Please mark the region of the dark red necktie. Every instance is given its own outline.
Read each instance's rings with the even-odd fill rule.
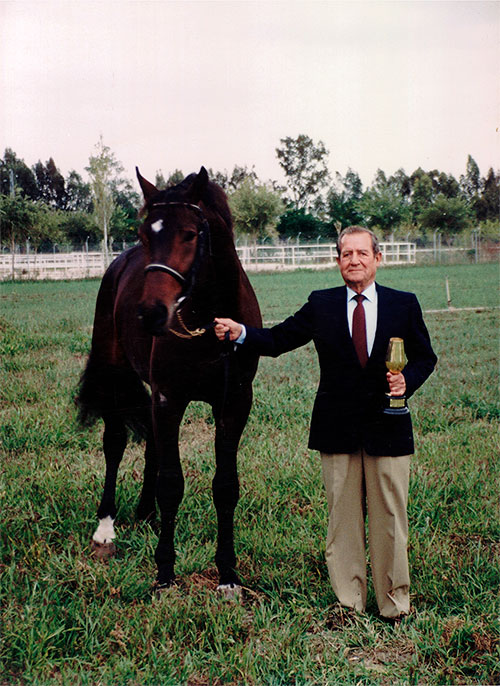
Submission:
[[[355,296],[357,303],[353,313],[352,330],[352,340],[360,363],[363,368],[365,367],[368,359],[366,332],[366,323],[364,307],[362,303],[366,296],[359,294]]]

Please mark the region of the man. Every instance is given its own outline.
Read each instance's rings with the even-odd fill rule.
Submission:
[[[367,586],[365,542],[365,514],[368,514],[370,555],[373,581],[380,616],[393,624],[409,612],[409,577],[407,553],[407,506],[410,456],[414,449],[410,414],[387,414],[383,412],[386,393],[410,397],[430,375],[437,361],[416,295],[380,286],[375,283],[376,270],[382,259],[376,236],[365,227],[353,226],[345,229],[339,236],[337,261],[346,286],[312,292],[306,304],[297,313],[270,329],[246,327],[229,319],[216,319],[215,333],[221,340],[229,330],[231,340],[254,349],[262,355],[278,356],[313,340],[318,354],[321,374],[310,426],[309,448],[320,451],[323,477],[328,502],[329,520],[326,544],[326,560],[333,589],[341,606],[363,612],[366,606]],[[390,337],[403,338],[408,362],[402,373],[389,373],[384,363]]]

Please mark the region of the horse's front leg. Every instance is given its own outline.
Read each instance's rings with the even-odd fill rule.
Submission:
[[[155,559],[158,571],[157,576],[157,584],[159,588],[171,586],[175,579],[175,550],[174,546],[175,518],[184,493],[184,480],[181,467],[178,443],[179,435],[179,428],[187,403],[179,398],[167,397],[153,388],[153,427],[158,467],[158,474],[156,490],[156,495],[161,517],[161,531],[155,554]]]
[[[158,468],[154,438],[152,430],[150,430],[147,437],[144,457],[145,461],[142,492],[136,511],[138,519],[144,521],[151,522],[155,519],[156,513],[156,489]]]
[[[216,470],[212,485],[214,504],[216,509],[218,524],[218,535],[216,555],[216,562],[219,574],[219,589],[230,593],[241,585],[236,569],[236,556],[234,546],[234,514],[239,498],[239,482],[237,468],[237,452],[240,438],[247,420],[251,406],[252,398],[251,387],[236,395],[231,395],[224,404],[220,403],[213,408],[216,425],[215,445],[216,459]]]

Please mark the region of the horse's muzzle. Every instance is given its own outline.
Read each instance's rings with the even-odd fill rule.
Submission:
[[[161,302],[157,302],[153,305],[149,306],[142,304],[138,305],[137,315],[147,333],[154,336],[161,336],[167,334],[169,319],[169,311],[165,304]]]

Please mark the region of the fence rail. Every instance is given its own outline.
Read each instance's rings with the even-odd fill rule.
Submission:
[[[26,254],[17,253],[0,255],[0,279],[73,279],[102,276],[105,270],[104,255],[100,252],[76,252],[40,254],[34,252]],[[243,267],[247,270],[283,270],[301,268],[324,268],[336,266],[336,243],[329,244],[293,244],[238,246],[236,249]],[[383,264],[399,265],[404,264],[416,264],[416,244],[407,242],[381,244]],[[114,251],[113,258],[121,253]]]

